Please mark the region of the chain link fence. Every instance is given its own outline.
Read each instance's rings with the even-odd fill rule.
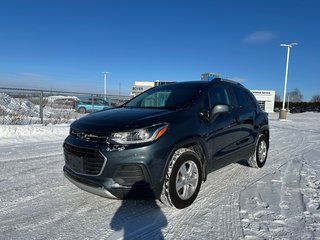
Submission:
[[[130,96],[110,95],[105,96],[101,94],[78,92],[56,91],[32,89],[6,88],[0,88],[0,124],[22,125],[29,124],[48,124],[69,123],[69,122],[79,118],[88,112],[92,112],[114,107],[121,105],[131,98]]]

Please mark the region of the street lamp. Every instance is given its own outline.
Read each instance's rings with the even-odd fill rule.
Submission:
[[[287,51],[286,68],[285,77],[284,86],[283,101],[282,108],[280,114],[280,118],[286,118],[284,113],[285,111],[285,107],[286,91],[287,83],[288,73],[288,69],[290,53],[290,49],[294,46],[299,44],[297,43],[292,43],[290,44],[280,44],[281,47],[287,47]]]
[[[111,73],[109,72],[102,72],[104,75],[104,97],[106,101],[107,95],[107,91],[106,93],[107,89],[107,74]]]

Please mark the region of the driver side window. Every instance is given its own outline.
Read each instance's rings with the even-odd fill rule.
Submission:
[[[211,109],[216,105],[221,104],[226,105],[230,105],[231,103],[229,94],[227,89],[223,87],[213,87],[209,92],[209,108]]]

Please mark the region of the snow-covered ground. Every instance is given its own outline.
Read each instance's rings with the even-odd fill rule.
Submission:
[[[243,162],[231,165],[209,174],[208,179],[202,186],[198,198],[189,208],[181,210],[166,207],[155,201],[125,201],[105,199],[85,192],[75,187],[64,178],[62,171],[64,162],[62,148],[63,140],[68,133],[68,125],[58,125],[46,126],[36,125],[16,126],[0,125],[0,239],[320,239],[320,113],[304,113],[302,114],[289,114],[287,121],[279,121],[277,114],[270,114],[271,139],[269,155],[265,167],[261,169],[250,168]]]

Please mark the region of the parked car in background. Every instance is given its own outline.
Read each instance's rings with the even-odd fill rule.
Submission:
[[[110,105],[105,100],[98,98],[79,98],[79,101],[76,102],[75,107],[76,111],[83,114],[85,113],[98,111],[110,108]]]
[[[293,107],[290,109],[290,113],[300,113],[305,112],[305,108],[301,106],[299,107]]]
[[[56,108],[71,109],[75,109],[75,105],[78,100],[79,100],[78,97],[74,96],[55,95],[51,95],[53,96],[49,96],[44,99],[46,106]]]
[[[305,109],[306,112],[320,112],[320,108],[318,106],[310,105],[311,106],[307,106]]]
[[[293,107],[290,109],[290,113],[296,113],[311,112],[320,112],[320,108],[316,106],[311,105],[309,106],[303,106]]]
[[[75,109],[76,104],[77,100],[78,99],[73,98],[69,98],[65,97],[67,98],[59,98],[54,100],[53,103],[49,104],[53,107],[60,108],[66,108]]]
[[[269,145],[269,136],[268,117],[267,113],[263,112],[252,93],[239,83],[221,79],[216,79],[212,81],[199,81],[176,83],[159,86],[148,90],[119,107],[90,114],[79,119],[71,124],[70,135],[66,138],[63,146],[65,159],[64,174],[73,184],[86,191],[105,197],[122,199],[127,198],[157,198],[168,205],[181,209],[190,206],[198,195],[202,182],[206,180],[207,174],[228,164],[247,159],[249,167],[262,168],[266,162]],[[89,103],[83,107],[90,107]]]

